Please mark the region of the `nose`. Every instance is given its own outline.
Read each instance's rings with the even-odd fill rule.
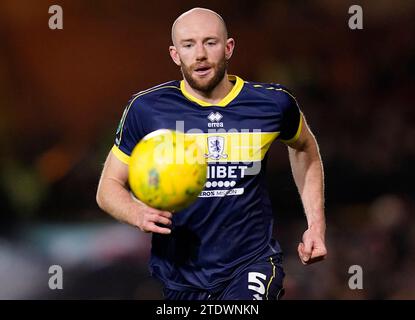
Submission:
[[[206,54],[206,50],[204,45],[202,44],[197,44],[196,47],[196,60],[198,61],[202,61],[206,59],[207,58]]]

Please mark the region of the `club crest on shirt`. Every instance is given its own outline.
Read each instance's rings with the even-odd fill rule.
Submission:
[[[222,158],[226,159],[229,156],[226,154],[224,154],[224,147],[225,141],[224,137],[218,136],[211,136],[207,138],[208,149],[209,153],[205,154],[205,158],[209,158],[214,160],[218,160]]]

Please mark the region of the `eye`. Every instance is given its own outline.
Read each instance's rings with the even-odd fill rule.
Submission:
[[[206,43],[210,46],[214,46],[216,43],[216,41],[209,41]]]
[[[185,48],[191,48],[192,44],[188,43],[187,43],[182,46]]]

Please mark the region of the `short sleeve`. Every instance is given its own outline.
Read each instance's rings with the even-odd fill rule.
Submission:
[[[281,98],[278,100],[282,115],[281,120],[279,139],[285,143],[293,143],[298,139],[301,132],[302,126],[302,116],[301,111],[297,102],[295,98],[287,89],[281,89]]]
[[[141,140],[144,135],[142,124],[143,119],[138,109],[141,108],[133,97],[129,102],[124,110],[122,117],[117,128],[114,146],[113,145],[112,151],[118,159],[127,164],[129,163],[129,158],[133,150],[137,143]]]

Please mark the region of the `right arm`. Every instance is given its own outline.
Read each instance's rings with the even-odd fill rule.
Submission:
[[[112,151],[110,151],[103,168],[97,191],[96,199],[99,206],[102,210],[108,213],[116,219],[123,222],[137,227],[145,232],[154,232],[164,234],[171,234],[171,229],[156,225],[161,224],[168,226],[172,225],[171,224],[172,213],[155,209],[148,206],[133,197],[128,186],[128,165],[119,160]]]

